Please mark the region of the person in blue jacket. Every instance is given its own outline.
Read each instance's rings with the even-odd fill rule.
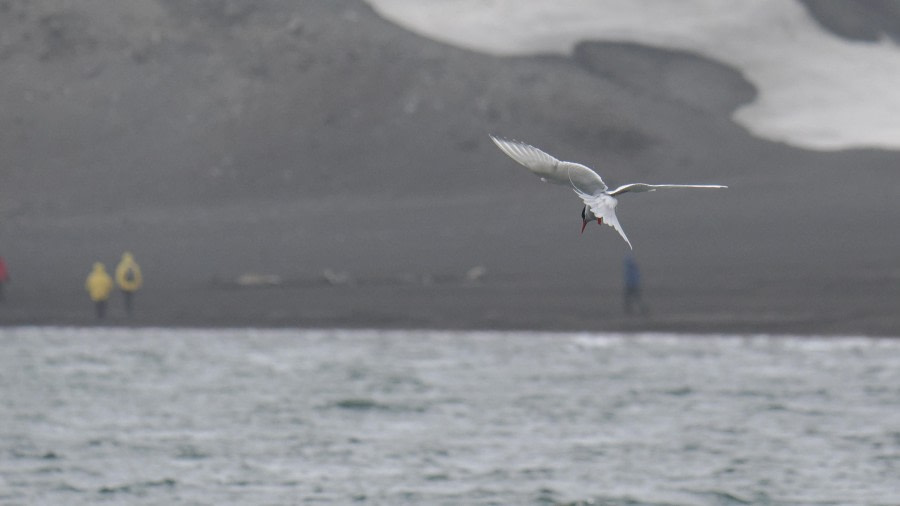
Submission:
[[[647,314],[647,309],[642,300],[641,293],[641,273],[635,258],[629,254],[624,258],[624,291],[623,295],[624,301],[624,310],[626,314],[633,314],[636,310],[642,314]]]

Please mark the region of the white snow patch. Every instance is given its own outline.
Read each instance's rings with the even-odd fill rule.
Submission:
[[[380,15],[420,35],[474,51],[497,55],[570,54],[576,43],[587,40],[620,41],[695,52],[740,70],[760,90],[757,100],[736,110],[733,119],[757,136],[809,149],[826,150],[866,147],[900,149],[900,46],[886,39],[877,43],[847,41],[821,28],[797,1],[763,0],[732,2],[717,0],[561,0],[554,2],[515,0],[367,0]]]

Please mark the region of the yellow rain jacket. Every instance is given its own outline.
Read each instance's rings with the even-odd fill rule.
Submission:
[[[86,279],[85,287],[89,294],[92,301],[96,302],[108,300],[113,288],[113,280],[106,271],[102,263],[98,262],[93,265],[93,270]]]
[[[121,290],[132,292],[137,291],[142,285],[142,276],[140,268],[134,259],[133,255],[129,252],[125,252],[121,260],[116,269],[116,282]]]

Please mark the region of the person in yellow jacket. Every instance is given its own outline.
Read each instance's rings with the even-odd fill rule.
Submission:
[[[132,307],[134,294],[142,287],[142,274],[139,266],[130,252],[125,252],[121,260],[117,266],[115,274],[117,283],[119,288],[122,292],[124,297],[125,311],[128,316],[132,316]]]
[[[105,315],[107,302],[114,287],[112,279],[106,271],[104,264],[100,262],[94,263],[92,272],[88,276],[85,285],[91,299],[95,304],[96,315],[98,319],[102,319]]]

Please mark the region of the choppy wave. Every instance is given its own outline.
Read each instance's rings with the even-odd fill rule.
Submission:
[[[701,335],[359,330],[161,329],[19,327],[0,329],[0,484],[0,504],[295,504],[303,502],[401,504],[891,504],[900,498],[900,418],[900,339]]]

